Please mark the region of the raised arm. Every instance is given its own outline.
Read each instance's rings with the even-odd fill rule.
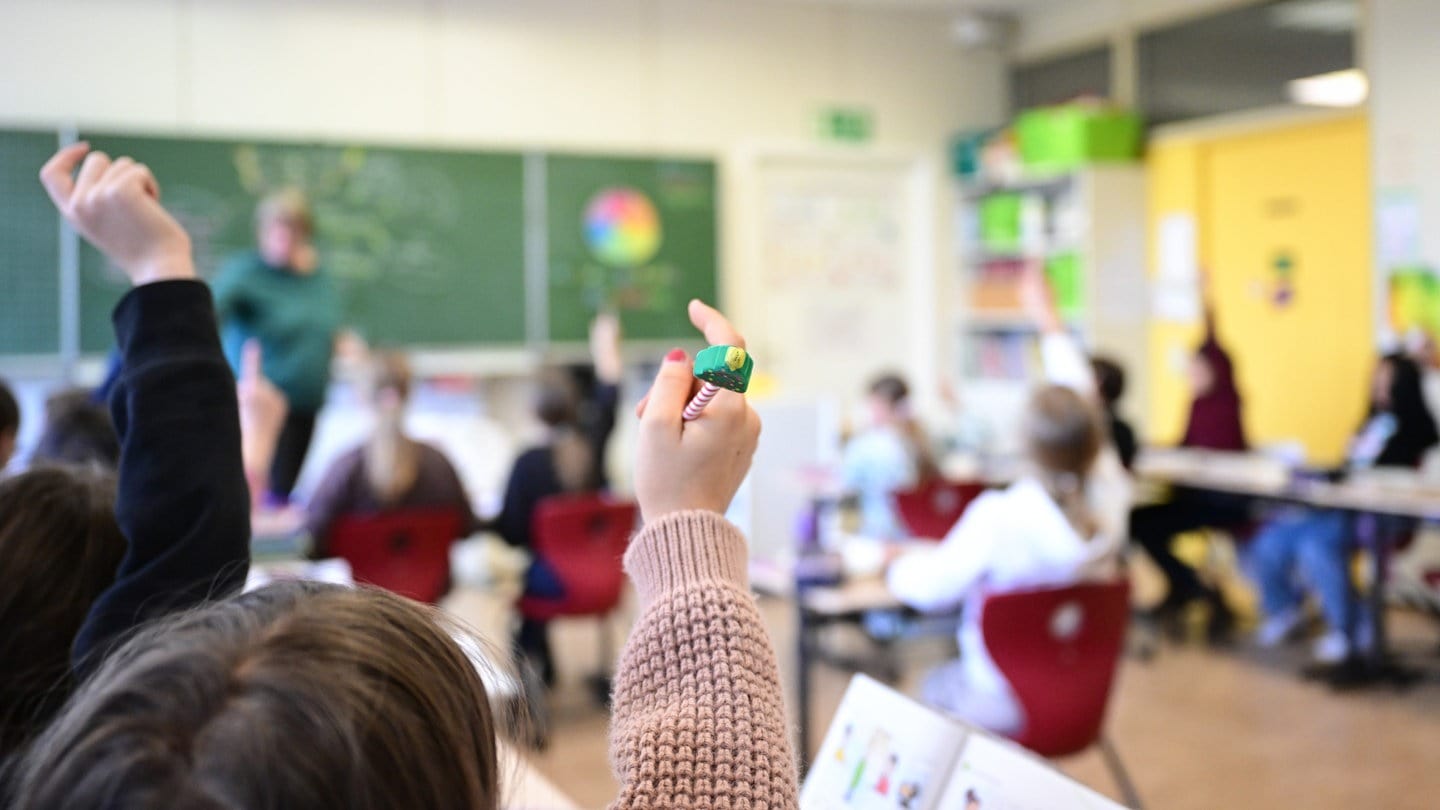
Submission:
[[[695,387],[688,358],[678,348],[667,357],[642,410],[635,478],[637,498],[646,524],[624,559],[640,600],[640,614],[620,659],[613,698],[611,758],[621,789],[613,809],[741,807],[793,810],[798,805],[798,788],[775,654],[746,581],[746,550],[743,536],[721,516],[747,472],[758,439],[759,419],[740,395],[722,391],[698,419],[684,424],[680,415]],[[696,301],[690,315],[711,343],[744,344],[718,313]]]
[[[118,637],[145,620],[223,595],[242,586],[249,563],[249,503],[242,463],[235,381],[221,352],[209,288],[195,279],[188,236],[159,204],[159,186],[147,168],[125,157],[113,160],[79,143],[60,151],[43,169],[40,177],[59,210],[74,227],[125,272],[135,286],[116,307],[114,317],[122,367],[109,403],[121,444],[117,521],[129,544],[112,584],[96,601],[76,639],[71,658],[78,671],[86,671]]]

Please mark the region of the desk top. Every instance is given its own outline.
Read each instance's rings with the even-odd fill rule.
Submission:
[[[507,746],[502,746],[499,753],[502,796],[504,810],[579,810],[579,806],[562,792],[542,774],[533,767],[527,759]]]
[[[1389,470],[1357,474],[1342,482],[1297,480],[1282,462],[1255,454],[1172,449],[1168,450],[1148,450],[1137,459],[1136,472],[1140,477],[1171,484],[1305,504],[1319,508],[1341,509],[1424,519],[1440,519],[1440,487],[1414,472]]]

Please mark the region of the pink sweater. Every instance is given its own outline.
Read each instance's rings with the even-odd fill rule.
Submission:
[[[641,612],[622,653],[614,686],[610,749],[612,765],[622,788],[611,809],[681,810],[685,808],[792,810],[798,806],[798,787],[775,655],[747,583],[745,538],[717,513],[690,511],[668,515],[647,525],[634,539],[625,557],[625,566],[636,586]]]

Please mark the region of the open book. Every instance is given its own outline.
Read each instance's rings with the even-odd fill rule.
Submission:
[[[851,681],[819,753],[806,778],[801,795],[800,810],[1054,810],[1123,810],[1122,806],[1065,776],[1044,760],[1018,746],[936,712],[861,674]]]

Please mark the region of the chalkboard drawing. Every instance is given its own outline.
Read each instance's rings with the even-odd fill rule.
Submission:
[[[583,217],[583,225],[586,243],[595,259],[612,268],[633,268],[642,266],[655,257],[661,247],[662,231],[658,211],[649,198],[636,189],[627,187],[611,187],[598,191],[586,205]]]
[[[412,293],[440,296],[448,289],[442,268],[443,263],[430,234],[455,228],[461,216],[460,192],[454,180],[438,168],[409,166],[398,154],[356,146],[328,147],[247,144],[236,148],[232,159],[240,187],[258,197],[283,186],[303,188],[315,208],[324,265],[343,283],[392,284]]]

